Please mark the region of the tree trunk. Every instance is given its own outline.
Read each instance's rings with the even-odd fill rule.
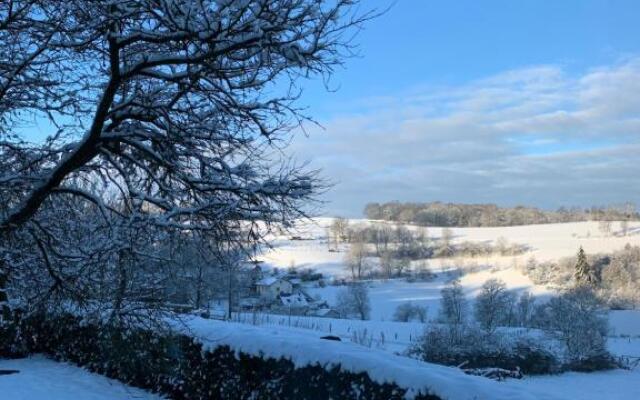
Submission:
[[[112,313],[110,317],[110,322],[115,322],[119,324],[121,322],[122,312],[122,306],[126,292],[128,280],[127,275],[126,264],[126,253],[124,250],[120,250],[118,258],[118,287],[116,291]]]
[[[0,265],[0,323],[1,323],[10,319],[10,310],[8,301],[8,297],[6,289],[7,287],[8,276],[2,265]]]
[[[228,268],[228,284],[227,293],[228,297],[227,299],[228,303],[227,310],[227,316],[228,320],[231,320],[232,316],[232,269],[230,265]]]

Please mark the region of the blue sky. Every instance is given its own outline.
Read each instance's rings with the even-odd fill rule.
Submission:
[[[590,67],[608,63],[625,56],[637,55],[640,51],[640,22],[640,2],[632,0],[546,0],[454,0],[366,0],[363,6],[383,9],[392,6],[386,14],[368,24],[357,38],[361,56],[348,62],[345,70],[338,70],[332,81],[332,86],[340,89],[334,94],[327,94],[319,84],[311,84],[307,90],[305,102],[316,109],[316,113],[334,112],[340,109],[335,103],[398,92],[399,89],[411,89],[421,85],[438,86],[464,83],[503,71],[536,65],[560,64],[570,71],[580,71]]]
[[[332,77],[331,86],[338,92],[326,92],[319,82],[308,83],[302,101],[326,129],[311,129],[311,136],[294,141],[293,150],[300,159],[312,159],[312,165],[321,168],[336,185],[326,196],[325,213],[358,216],[367,201],[428,201],[493,202],[504,205],[526,204],[549,208],[570,205],[586,206],[631,201],[640,202],[640,169],[635,156],[640,148],[640,51],[640,1],[466,1],[397,0],[385,15],[369,23],[356,40],[362,57],[351,59]],[[365,1],[364,6],[386,7],[391,1]]]
[[[362,0],[362,7],[390,8],[388,12],[367,24],[355,41],[359,46],[360,57],[352,58],[331,77],[329,92],[319,79],[303,82],[304,92],[299,104],[324,127],[306,126],[308,136],[298,134],[289,151],[299,161],[308,161],[336,185],[321,198],[326,202],[320,214],[360,216],[365,204],[372,201],[415,201],[488,202],[511,206],[521,204],[550,208],[612,204],[630,201],[640,204],[640,40],[640,0],[396,0]],[[27,129],[30,139],[42,139],[51,127],[39,123]]]

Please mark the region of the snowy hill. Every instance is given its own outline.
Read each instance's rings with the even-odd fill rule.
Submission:
[[[581,245],[590,253],[606,253],[621,249],[627,244],[640,245],[640,223],[630,223],[628,236],[623,236],[616,230],[619,224],[614,222],[612,234],[606,236],[599,232],[597,221],[573,223],[482,228],[450,228],[453,234],[452,243],[473,242],[494,243],[502,237],[509,242],[526,246],[528,250],[522,254],[511,256],[498,255],[473,257],[431,258],[423,261],[436,273],[457,268],[464,272],[460,282],[468,297],[474,297],[481,285],[491,278],[503,280],[509,289],[520,291],[527,290],[537,296],[548,296],[554,292],[548,287],[534,284],[520,269],[532,256],[541,261],[551,261],[574,256]],[[339,278],[348,276],[344,261],[348,248],[348,244],[341,244],[338,252],[330,252],[327,245],[327,230],[332,222],[332,218],[318,218],[300,224],[297,228],[300,237],[312,240],[290,240],[290,235],[274,236],[274,247],[261,256],[269,266],[284,269],[294,266],[299,269],[312,268],[330,277]],[[438,307],[440,291],[448,278],[440,274],[436,280],[429,282],[406,282],[402,280],[377,281],[370,283],[370,294],[372,301],[372,320],[389,320],[398,303],[411,301],[428,307],[430,316],[436,314]],[[310,293],[319,295],[331,302],[335,297],[336,287],[309,289]],[[442,227],[427,227],[428,235],[436,241],[442,234]],[[369,225],[376,221],[362,219],[351,219],[350,226]],[[406,225],[409,230],[416,230],[417,226]]]

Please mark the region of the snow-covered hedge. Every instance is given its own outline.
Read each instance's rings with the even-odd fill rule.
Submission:
[[[553,352],[547,349],[544,342],[525,336],[508,337],[498,333],[489,335],[475,327],[465,326],[456,327],[450,326],[434,326],[427,330],[417,343],[410,349],[410,353],[414,356],[425,361],[444,365],[461,366],[468,368],[499,368],[509,370],[517,370],[528,375],[556,373],[561,371],[561,364]]]
[[[34,317],[20,321],[19,326],[13,325],[0,330],[0,357],[17,356],[33,353],[45,353],[57,359],[72,362],[129,384],[164,394],[173,399],[325,399],[329,398],[352,399],[404,399],[408,391],[391,382],[382,383],[372,380],[366,372],[354,372],[342,369],[339,363],[329,367],[318,364],[301,366],[286,358],[277,358],[240,352],[227,345],[205,347],[189,335],[164,333],[144,329],[121,331],[83,322],[79,317],[66,315],[54,318]],[[435,395],[419,394],[409,396],[418,399],[441,399]]]

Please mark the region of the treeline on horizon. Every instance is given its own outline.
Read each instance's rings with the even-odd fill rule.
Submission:
[[[594,220],[603,221],[619,221],[639,220],[640,216],[634,204],[630,203],[613,206],[594,206],[590,208],[571,207],[571,208],[562,207],[554,211],[545,210],[533,207],[522,206],[510,207],[500,207],[494,204],[464,204],[437,202],[414,203],[410,202],[405,203],[394,201],[383,203],[374,202],[366,204],[364,212],[368,219],[410,223],[423,226],[462,227],[483,227],[575,222]]]

